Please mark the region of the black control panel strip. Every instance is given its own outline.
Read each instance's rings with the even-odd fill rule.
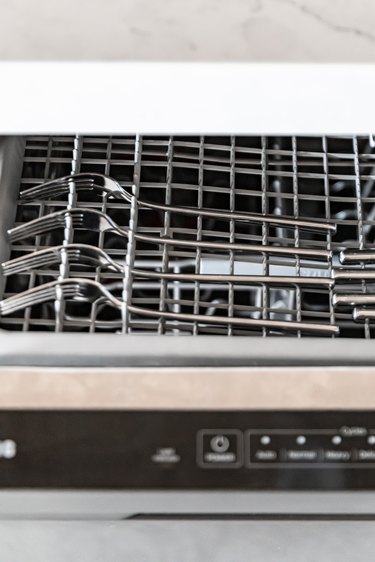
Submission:
[[[279,412],[253,411],[220,412],[208,411],[101,411],[0,411],[0,488],[91,489],[222,489],[275,490],[375,490],[375,411],[350,412],[284,411]]]

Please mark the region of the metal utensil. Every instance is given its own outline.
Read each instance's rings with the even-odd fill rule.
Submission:
[[[364,322],[367,320],[374,320],[375,318],[375,310],[374,308],[370,309],[365,307],[363,308],[355,307],[353,311],[353,319],[357,322]]]
[[[368,264],[375,264],[375,249],[368,248],[370,249],[361,249],[363,250],[355,249],[346,249],[340,252],[339,256],[340,262],[344,265],[350,265],[355,264],[353,265]]]
[[[180,321],[195,322],[206,324],[221,324],[238,326],[257,329],[264,328],[271,330],[302,331],[324,335],[339,335],[339,329],[337,325],[312,323],[297,321],[298,322],[290,321],[260,319],[251,319],[239,317],[217,316],[204,315],[167,312],[143,308],[131,305],[126,308],[130,312],[148,317],[161,318]]]
[[[123,273],[124,269],[123,266],[111,258],[106,252],[99,248],[91,245],[74,243],[70,244],[54,246],[23,255],[0,264],[0,271],[4,276],[8,276],[46,267],[57,264],[60,264],[65,257],[71,262],[83,264],[90,264],[98,267],[100,266],[116,272]]]
[[[292,228],[298,227],[300,230],[315,231],[332,234],[336,232],[336,224],[320,220],[302,219],[273,215],[265,215],[253,213],[226,211],[218,209],[204,209],[167,205],[137,199],[137,205],[151,209],[189,215],[250,222],[263,224],[264,223]],[[41,184],[20,192],[20,199],[25,201],[54,198],[69,192],[72,186],[78,191],[85,190],[96,190],[118,199],[122,199],[129,203],[133,200],[134,196],[126,191],[116,180],[102,174],[86,173],[81,173],[67,176]]]
[[[115,297],[108,288],[102,284],[90,279],[82,279],[68,278],[50,282],[33,288],[17,294],[0,301],[0,315],[6,316],[29,307],[56,300],[61,298],[92,303],[100,299],[104,299],[106,303],[120,310],[123,308],[123,302]]]
[[[101,300],[119,310],[123,310],[125,306],[124,302],[113,295],[107,286],[92,280],[70,278],[62,280],[53,281],[28,290],[0,301],[0,316],[6,316],[33,306],[55,301],[60,298],[76,301],[93,303],[96,301]],[[259,319],[250,319],[241,317],[198,315],[160,311],[129,305],[126,310],[133,313],[148,317],[164,318],[174,320],[196,322],[207,324],[226,324],[257,329],[265,327],[271,330],[304,331],[326,335],[335,335],[339,333],[339,327],[327,324]]]
[[[284,275],[268,275],[256,274],[259,269],[259,264],[250,257],[245,261],[247,274],[226,274],[219,271],[213,274],[197,273],[173,273],[153,271],[146,269],[131,269],[134,276],[150,279],[163,279],[172,281],[225,283],[229,282],[246,284],[269,283],[276,285],[289,285],[320,286],[331,287],[334,283],[334,279],[329,276],[329,269],[324,270],[321,263],[316,264],[318,275],[304,276],[295,276],[295,267],[289,262],[284,262],[282,269]],[[124,273],[124,266],[110,257],[105,251],[95,246],[84,244],[73,243],[69,244],[54,246],[23,255],[0,264],[0,271],[5,277],[16,274],[20,274],[58,264],[66,259],[73,263],[90,264],[97,267],[103,267],[122,274]]]
[[[11,243],[30,237],[48,233],[56,229],[68,226],[78,229],[86,229],[98,232],[111,232],[125,238],[129,237],[129,229],[120,227],[106,214],[94,209],[78,208],[72,208],[48,214],[8,230],[8,238]],[[193,240],[185,240],[145,235],[135,233],[133,239],[153,244],[206,249],[207,250],[216,250],[235,251],[251,253],[269,254],[304,257],[329,260],[332,256],[332,251],[324,249],[314,249],[298,247],[292,247],[257,245],[242,243],[213,242]]]

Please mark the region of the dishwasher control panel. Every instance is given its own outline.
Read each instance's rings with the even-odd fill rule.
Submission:
[[[354,427],[344,426],[337,429],[299,429],[281,430],[272,428],[262,429],[251,429],[243,431],[222,428],[199,431],[197,435],[197,464],[204,468],[231,468],[244,466],[250,469],[265,467],[277,469],[282,468],[306,467],[313,466],[326,468],[344,464],[348,466],[375,465],[375,430],[369,430],[364,427]]]
[[[0,488],[91,489],[214,489],[273,490],[375,490],[375,411],[127,411],[116,410],[76,411],[0,411]]]

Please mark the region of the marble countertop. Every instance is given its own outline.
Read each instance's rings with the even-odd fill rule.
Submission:
[[[330,62],[375,62],[375,0],[57,0],[0,0],[0,60],[100,60],[131,61],[163,61]]]

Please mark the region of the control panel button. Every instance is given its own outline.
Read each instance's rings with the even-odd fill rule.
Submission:
[[[313,464],[322,462],[322,450],[320,446],[320,438],[316,439],[316,437],[310,433],[302,433],[288,430],[284,432],[278,430],[268,429],[263,432],[259,430],[246,430],[246,437],[245,445],[246,455],[246,465],[250,468],[255,468],[268,465],[273,468],[277,468],[278,466],[289,467]]]
[[[270,449],[258,449],[254,451],[253,460],[253,461],[260,462],[277,462],[278,460],[278,451]]]
[[[5,439],[7,440],[0,441],[0,459],[12,459],[16,456],[17,450],[17,446],[14,440],[10,439]]]
[[[205,429],[198,432],[197,437],[197,464],[203,468],[237,468],[242,466],[243,460],[243,441],[241,431],[232,429]]]
[[[224,453],[228,451],[230,447],[230,439],[225,435],[214,435],[211,439],[210,443],[212,451],[219,453]]]
[[[311,462],[315,462],[319,460],[319,450],[313,449],[286,449],[282,451],[283,460],[286,462],[300,463]]]
[[[323,452],[323,461],[325,462],[338,463],[353,462],[353,450],[349,449],[325,449]]]
[[[255,429],[245,431],[245,463],[248,468],[256,468],[269,464],[273,468],[281,467],[286,468],[299,468],[314,465],[314,468],[329,468],[345,464],[349,466],[364,465],[375,465],[375,431],[357,426],[353,427],[345,426],[339,430],[321,429],[313,430],[309,429],[304,432],[289,430],[267,429],[263,430]]]
[[[356,450],[357,458],[358,462],[365,462],[363,463],[369,462],[374,463],[375,461],[375,449],[360,448]]]

